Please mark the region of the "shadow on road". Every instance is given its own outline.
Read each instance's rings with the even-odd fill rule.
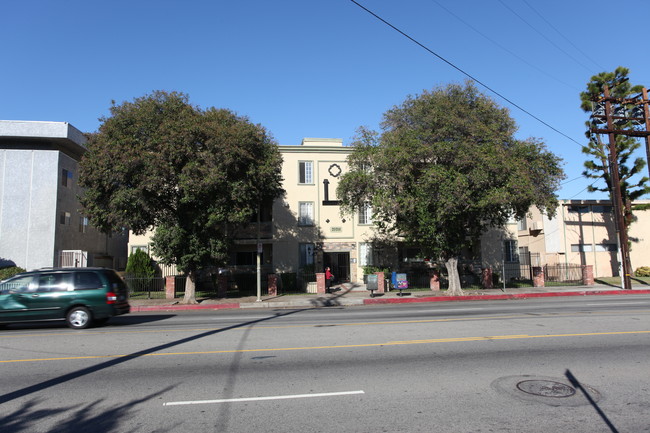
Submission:
[[[272,320],[277,318],[311,310],[312,309],[300,309],[298,310],[293,310],[278,312],[271,316],[219,329],[212,330],[164,344],[130,354],[126,355],[120,355],[119,357],[70,373],[51,379],[14,391],[0,395],[0,405],[8,402],[78,378],[90,374],[116,366],[137,358],[213,335],[240,328]]]
[[[600,416],[611,431],[613,433],[618,433],[618,430],[616,428],[606,415],[594,400],[589,393],[572,373],[571,371],[567,369],[565,375],[570,382],[575,388],[580,390],[592,406]]]
[[[0,430],[4,433],[12,433],[42,431],[78,432],[100,432],[121,431],[120,421],[130,419],[137,405],[151,400],[174,388],[170,386],[162,390],[142,398],[129,401],[119,405],[104,407],[102,398],[85,404],[53,409],[37,409],[41,401],[35,398],[25,404],[20,408],[0,418]],[[169,426],[170,431],[176,426]]]

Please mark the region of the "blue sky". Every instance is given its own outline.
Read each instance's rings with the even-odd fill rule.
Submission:
[[[463,82],[467,77],[384,24],[348,0],[132,1],[22,0],[3,3],[0,34],[3,45],[0,75],[0,120],[66,121],[85,132],[96,131],[112,100],[119,103],[157,90],[184,91],[197,106],[228,108],[265,126],[281,145],[298,145],[304,137],[342,138],[349,145],[359,125],[377,129],[383,113],[409,96],[452,82]],[[585,114],[579,108],[579,95],[592,75],[621,66],[630,67],[632,83],[650,86],[650,57],[647,53],[649,2],[645,0],[623,0],[615,3],[599,0],[358,0],[361,4],[463,70],[572,139],[566,138],[485,89],[481,90],[507,108],[519,126],[519,138],[540,137],[552,151],[564,159],[567,178],[558,195],[564,199],[595,199],[607,196],[585,192],[591,181],[581,177],[584,156],[575,142],[584,143]],[[643,146],[638,156],[646,158]]]

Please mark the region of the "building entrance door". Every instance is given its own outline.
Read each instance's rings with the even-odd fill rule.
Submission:
[[[335,280],[337,284],[350,281],[350,252],[332,252],[330,253],[324,253],[324,266],[330,268],[335,277]]]

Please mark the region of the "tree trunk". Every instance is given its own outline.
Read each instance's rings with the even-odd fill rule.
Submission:
[[[461,288],[460,280],[458,270],[458,257],[450,257],[445,261],[445,265],[448,272],[449,286],[447,293],[447,295],[452,296],[464,296],[465,294]]]
[[[196,278],[195,271],[189,271],[187,274],[184,296],[180,303],[183,304],[197,304],[196,295],[196,287],[195,282]]]

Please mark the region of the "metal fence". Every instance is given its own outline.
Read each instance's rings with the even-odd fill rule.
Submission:
[[[129,290],[129,297],[135,299],[164,299],[166,296],[166,278],[162,277],[158,277],[142,278],[125,275],[123,278]],[[175,296],[179,296],[179,294],[183,294],[185,290],[186,277],[182,276],[175,276]]]
[[[557,264],[553,265],[545,265],[544,267],[545,285],[579,285],[583,284],[582,275],[582,266],[573,264]]]

